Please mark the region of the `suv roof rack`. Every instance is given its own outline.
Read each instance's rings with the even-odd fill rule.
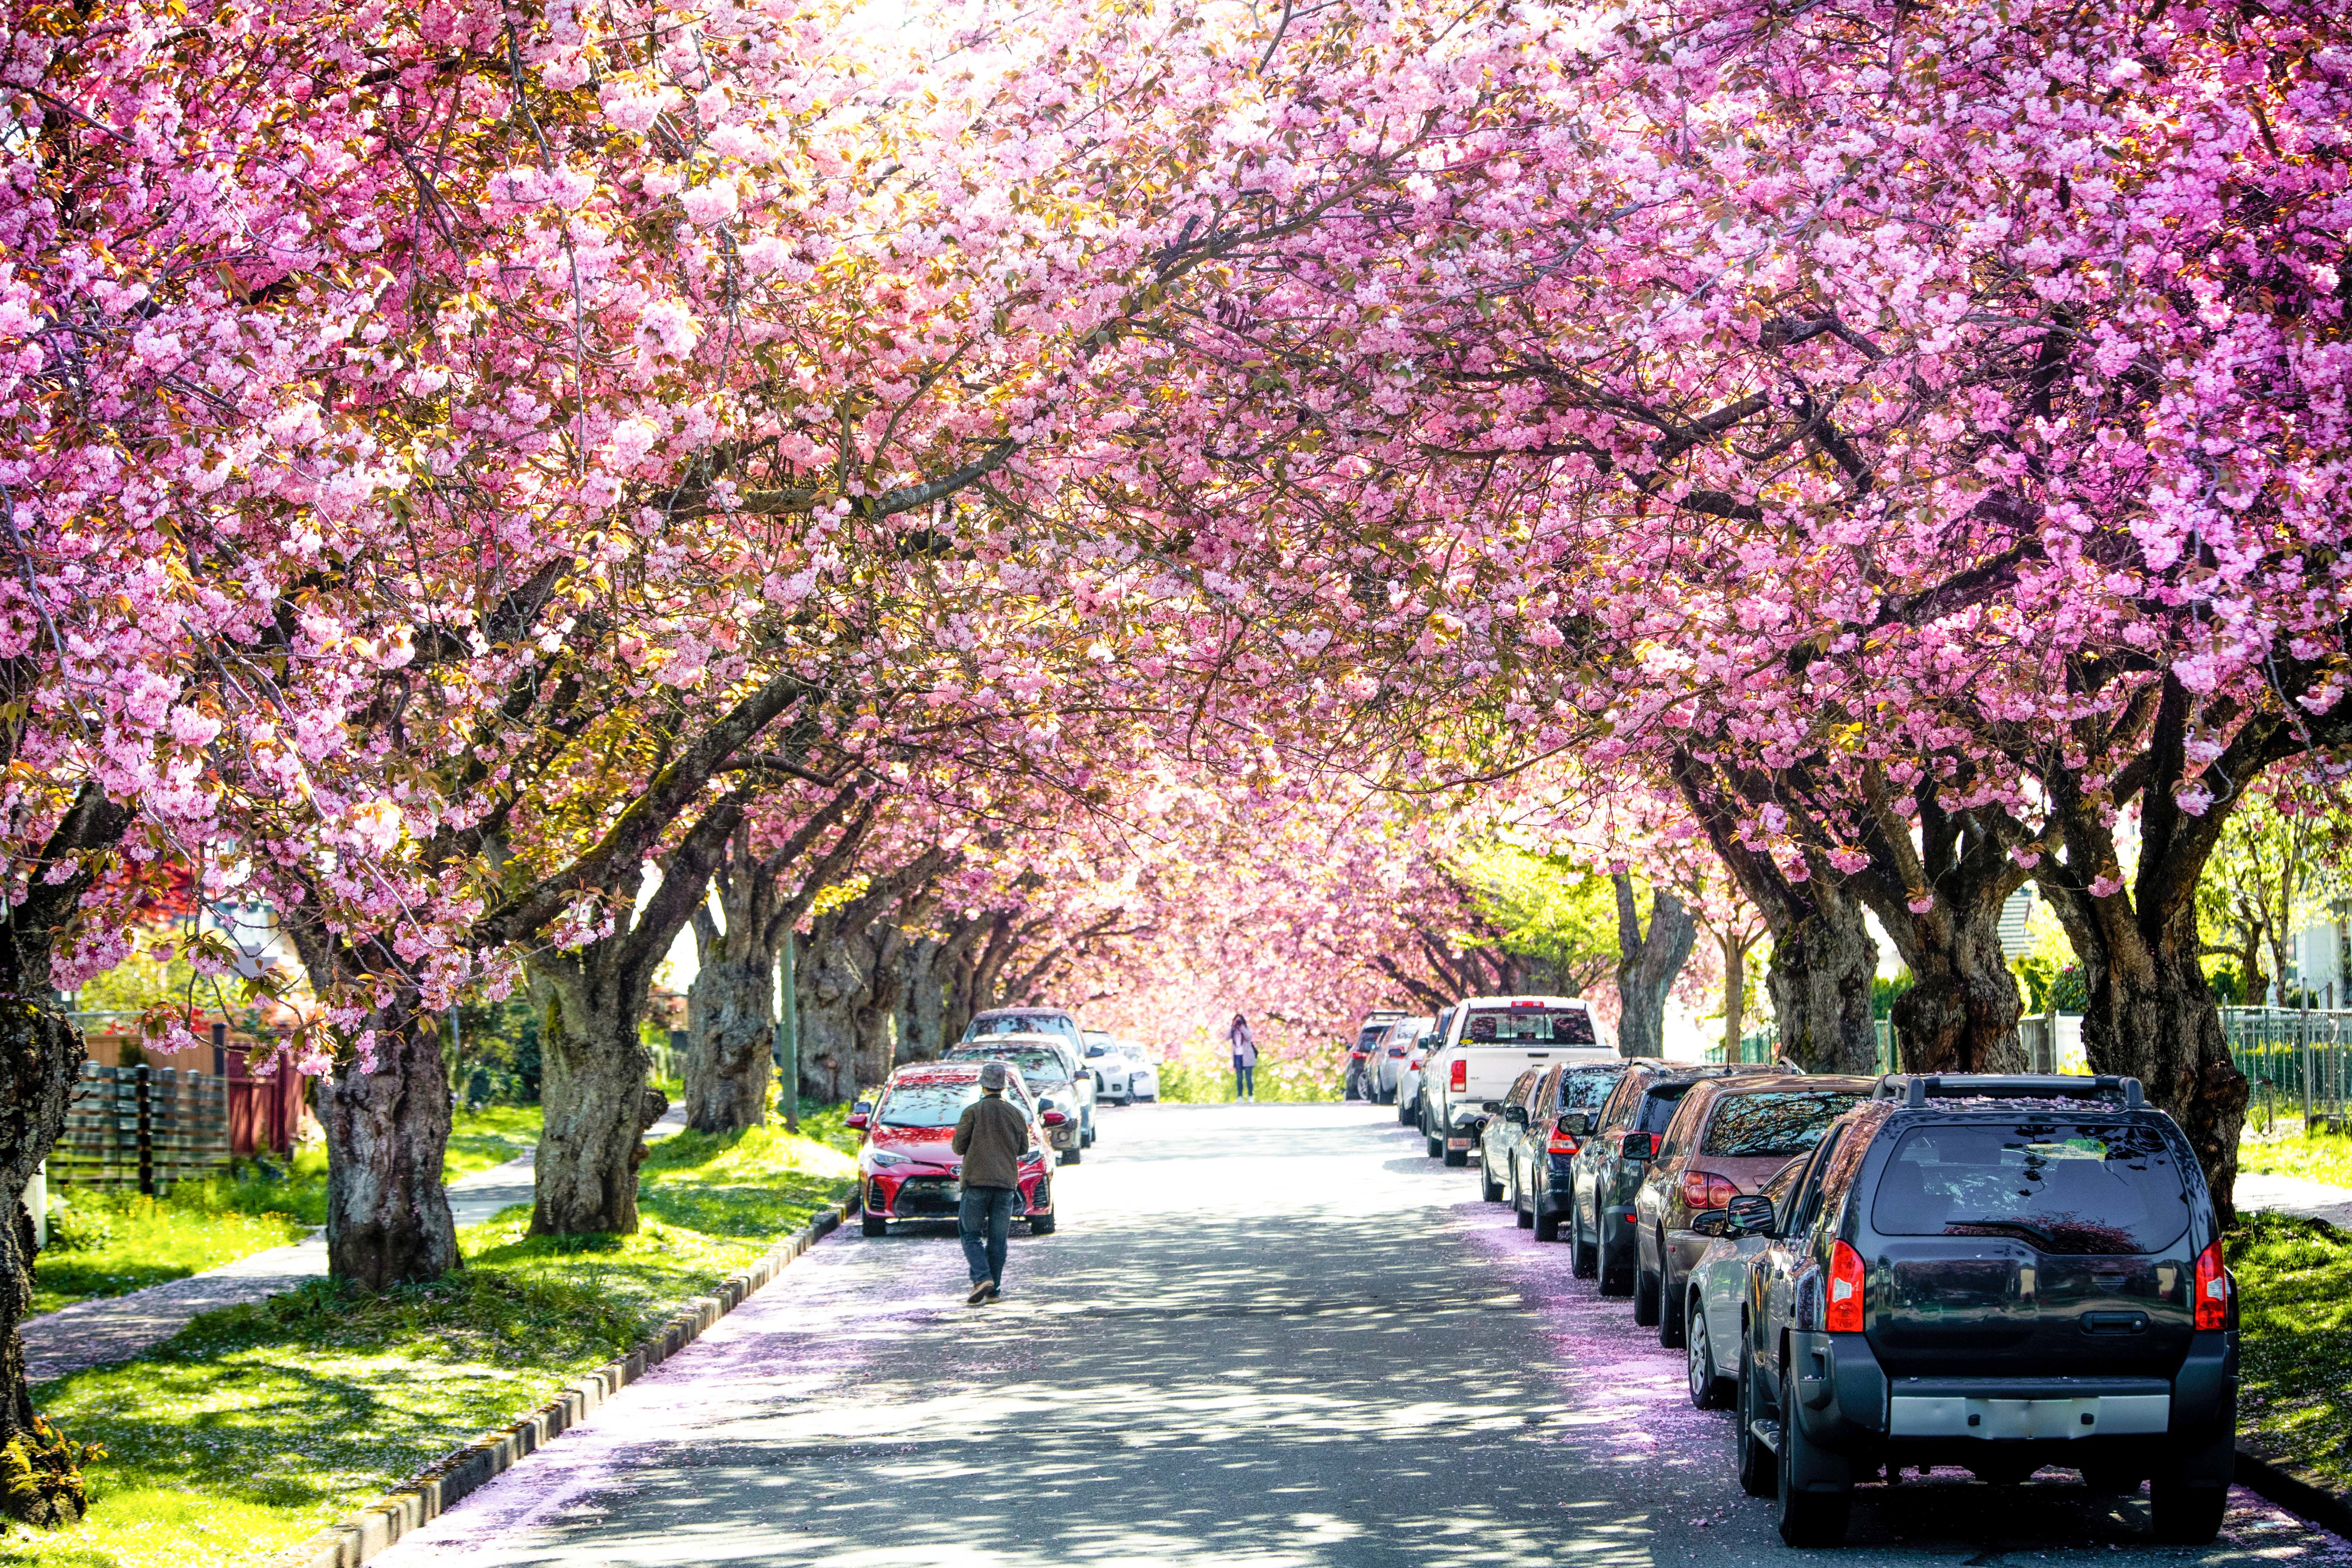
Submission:
[[[2009,1098],[2077,1098],[2118,1099],[2126,1109],[2141,1109],[2147,1102],[2142,1082],[2136,1077],[2062,1075],[1888,1074],[1880,1079],[1873,1098],[1881,1100],[1901,1098],[1908,1106],[1922,1107],[1933,1099]]]

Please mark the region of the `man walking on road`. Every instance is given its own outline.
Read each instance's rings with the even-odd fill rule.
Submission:
[[[1027,1118],[1003,1098],[1010,1072],[1003,1061],[988,1061],[980,1069],[981,1099],[963,1110],[951,1140],[953,1152],[963,1158],[959,1226],[971,1284],[967,1304],[976,1306],[1000,1297],[1011,1221],[1018,1195],[1018,1164],[1030,1142]]]
[[[1236,1013],[1228,1030],[1235,1078],[1237,1099],[1249,1101],[1255,1100],[1255,1069],[1257,1055],[1253,1035],[1244,1015]]]

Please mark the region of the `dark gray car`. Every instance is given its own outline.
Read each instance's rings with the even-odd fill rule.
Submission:
[[[2234,1469],[2239,1357],[2237,1309],[2213,1205],[2188,1140],[2132,1079],[1933,1077],[1884,1079],[1875,1098],[1832,1124],[1784,1213],[1757,1195],[1734,1199],[1720,1223],[1769,1237],[1748,1264],[1739,1360],[1738,1476],[1750,1493],[1777,1498],[1780,1535],[1791,1545],[1834,1545],[1843,1539],[1854,1485],[1909,1468],[1962,1465],[1996,1484],[2022,1481],[2045,1464],[2076,1468],[2094,1489],[2129,1492],[2148,1481],[2155,1533],[2164,1542],[2201,1545],[2216,1537]]]

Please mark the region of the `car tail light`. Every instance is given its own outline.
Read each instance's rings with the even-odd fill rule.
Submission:
[[[2221,1330],[2229,1327],[2229,1312],[2232,1286],[2231,1278],[2224,1264],[2221,1244],[2218,1238],[2198,1256],[2194,1272],[2194,1327],[2198,1330]]]
[[[1724,1209],[1738,1194],[1738,1186],[1726,1177],[1687,1170],[1681,1180],[1682,1194],[1687,1207],[1696,1210]]]
[[[1864,1330],[1864,1313],[1865,1269],[1863,1258],[1851,1245],[1842,1240],[1833,1244],[1827,1280],[1827,1299],[1823,1328],[1830,1332],[1858,1332]]]
[[[1556,1155],[1572,1155],[1578,1152],[1580,1146],[1579,1139],[1566,1128],[1567,1116],[1562,1116],[1555,1121],[1548,1145],[1548,1152]]]
[[[1416,1057],[1408,1058],[1405,1066],[1407,1071],[1419,1071],[1424,1066],[1423,1058]]]
[[[1466,1091],[1466,1058],[1456,1058],[1451,1065],[1449,1085],[1451,1090],[1457,1092]]]

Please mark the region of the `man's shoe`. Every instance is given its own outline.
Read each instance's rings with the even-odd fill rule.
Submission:
[[[985,1279],[973,1284],[967,1299],[967,1305],[975,1306],[982,1305],[994,1294],[992,1284]]]
[[[993,1302],[1000,1300],[1002,1295],[1001,1286],[997,1282],[992,1281],[987,1284],[985,1300]]]

